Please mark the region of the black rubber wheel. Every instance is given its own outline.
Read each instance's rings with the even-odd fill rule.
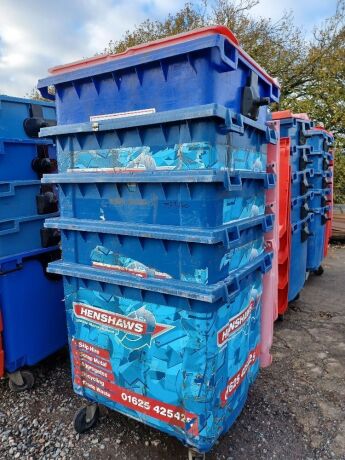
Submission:
[[[284,322],[285,315],[283,314],[278,314],[278,321],[282,322],[283,320]]]
[[[197,451],[194,449],[189,449],[188,452],[188,460],[205,460],[206,456],[206,454],[205,453],[201,453]]]
[[[88,420],[86,418],[87,411],[86,406],[81,407],[76,413],[74,417],[74,427],[76,431],[76,432],[81,434],[89,430],[94,427],[97,422],[99,418],[99,407],[97,406],[95,413],[92,419]]]
[[[321,264],[315,272],[314,270],[314,274],[317,276],[321,276],[324,272],[324,270]]]
[[[29,390],[34,386],[35,380],[34,376],[31,371],[24,370],[20,372],[24,383],[21,385],[17,385],[13,380],[9,379],[9,388],[14,392],[20,392],[24,391]]]

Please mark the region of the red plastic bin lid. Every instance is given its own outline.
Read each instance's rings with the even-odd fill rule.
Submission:
[[[192,40],[209,35],[223,35],[236,47],[240,54],[248,60],[251,64],[257,70],[270,82],[279,87],[278,83],[275,79],[268,75],[266,71],[262,68],[241,48],[237,39],[231,30],[224,26],[216,25],[197,29],[187,32],[138,45],[132,47],[123,52],[116,54],[103,54],[80,60],[70,63],[53,67],[49,69],[49,74],[56,75],[92,66],[101,64],[118,59],[131,56],[142,53],[146,53],[166,46],[170,46],[185,41]]]
[[[284,110],[282,111],[272,112],[272,119],[275,120],[279,120],[289,118],[304,119],[302,120],[310,121],[308,114],[304,113],[295,114],[290,110]]]

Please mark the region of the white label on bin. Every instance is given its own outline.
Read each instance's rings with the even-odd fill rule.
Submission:
[[[156,109],[154,108],[147,108],[149,109],[144,109],[125,112],[121,112],[115,113],[105,114],[90,116],[90,122],[95,122],[99,121],[115,119],[129,117],[138,116],[156,113]]]

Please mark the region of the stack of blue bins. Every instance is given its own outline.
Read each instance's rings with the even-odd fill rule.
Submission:
[[[314,219],[310,227],[311,235],[308,239],[307,258],[307,270],[316,274],[321,275],[323,271],[322,263],[324,255],[324,246],[326,234],[326,223],[329,218],[328,214],[332,205],[330,198],[331,190],[332,172],[330,166],[333,161],[333,157],[332,148],[334,143],[334,139],[332,135],[323,129],[318,129],[317,127],[313,127],[307,134],[307,142],[311,147],[310,158],[314,174],[310,181],[312,186],[313,198],[311,199],[310,206],[314,214]]]
[[[74,390],[92,402],[100,403],[178,438],[185,444],[202,452],[209,451],[220,435],[228,430],[244,406],[250,385],[254,382],[259,370],[261,301],[264,273],[270,269],[272,254],[265,252],[264,235],[272,226],[274,216],[265,210],[265,190],[275,185],[275,176],[266,173],[267,143],[276,143],[276,133],[267,127],[267,104],[279,99],[279,89],[273,80],[244,53],[229,30],[221,27],[204,29],[116,56],[105,58],[105,62],[87,62],[79,68],[66,68],[39,82],[40,92],[49,97],[48,86],[55,86],[59,126],[41,129],[42,136],[53,136],[57,143],[59,174],[44,176],[44,184],[59,184],[61,217],[46,221],[46,228],[61,231],[63,259],[49,265],[49,272],[63,275]],[[97,419],[98,409],[88,414],[84,407],[75,417],[75,428],[81,432],[91,427]]]
[[[293,116],[292,113],[289,117],[280,119],[280,133],[281,137],[289,137],[291,145],[290,159],[291,171],[291,221],[292,229],[290,263],[289,285],[288,300],[293,301],[299,294],[305,284],[307,271],[307,258],[308,240],[311,235],[310,226],[314,219],[314,214],[311,208],[311,202],[314,196],[313,187],[311,180],[314,176],[313,161],[311,157],[312,148],[307,141],[307,135],[313,126],[311,121],[303,117]]]
[[[44,219],[58,215],[58,203],[55,187],[42,185],[40,179],[44,173],[56,172],[56,148],[50,139],[39,139],[38,133],[41,126],[56,125],[55,105],[51,103],[5,96],[0,96],[0,313],[4,327],[3,336],[5,359],[5,369],[9,375],[11,388],[18,391],[29,388],[33,383],[33,375],[27,371],[22,371],[25,366],[31,366],[62,347],[66,341],[65,323],[62,299],[63,295],[62,280],[57,280],[46,272],[47,263],[59,257],[58,244],[59,236],[55,232],[44,230]]]

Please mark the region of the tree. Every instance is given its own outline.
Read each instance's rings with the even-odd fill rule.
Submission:
[[[307,39],[301,29],[295,25],[293,15],[286,12],[280,20],[275,22],[269,18],[254,17],[250,11],[260,0],[216,0],[214,6],[209,6],[206,1],[198,4],[186,3],[184,7],[175,14],[169,14],[167,18],[161,21],[155,21],[148,19],[125,33],[122,39],[110,42],[104,52],[111,53],[121,52],[132,46],[208,25],[220,24],[229,27],[236,35],[245,51],[249,54],[263,67],[280,81],[282,91],[280,103],[276,108],[282,109],[289,108],[297,113],[307,112],[312,119],[322,121],[327,129],[334,132],[337,140],[336,170],[335,181],[336,200],[345,202],[345,161],[343,156],[345,145],[345,0],[339,0],[334,15],[316,27],[312,39]]]

